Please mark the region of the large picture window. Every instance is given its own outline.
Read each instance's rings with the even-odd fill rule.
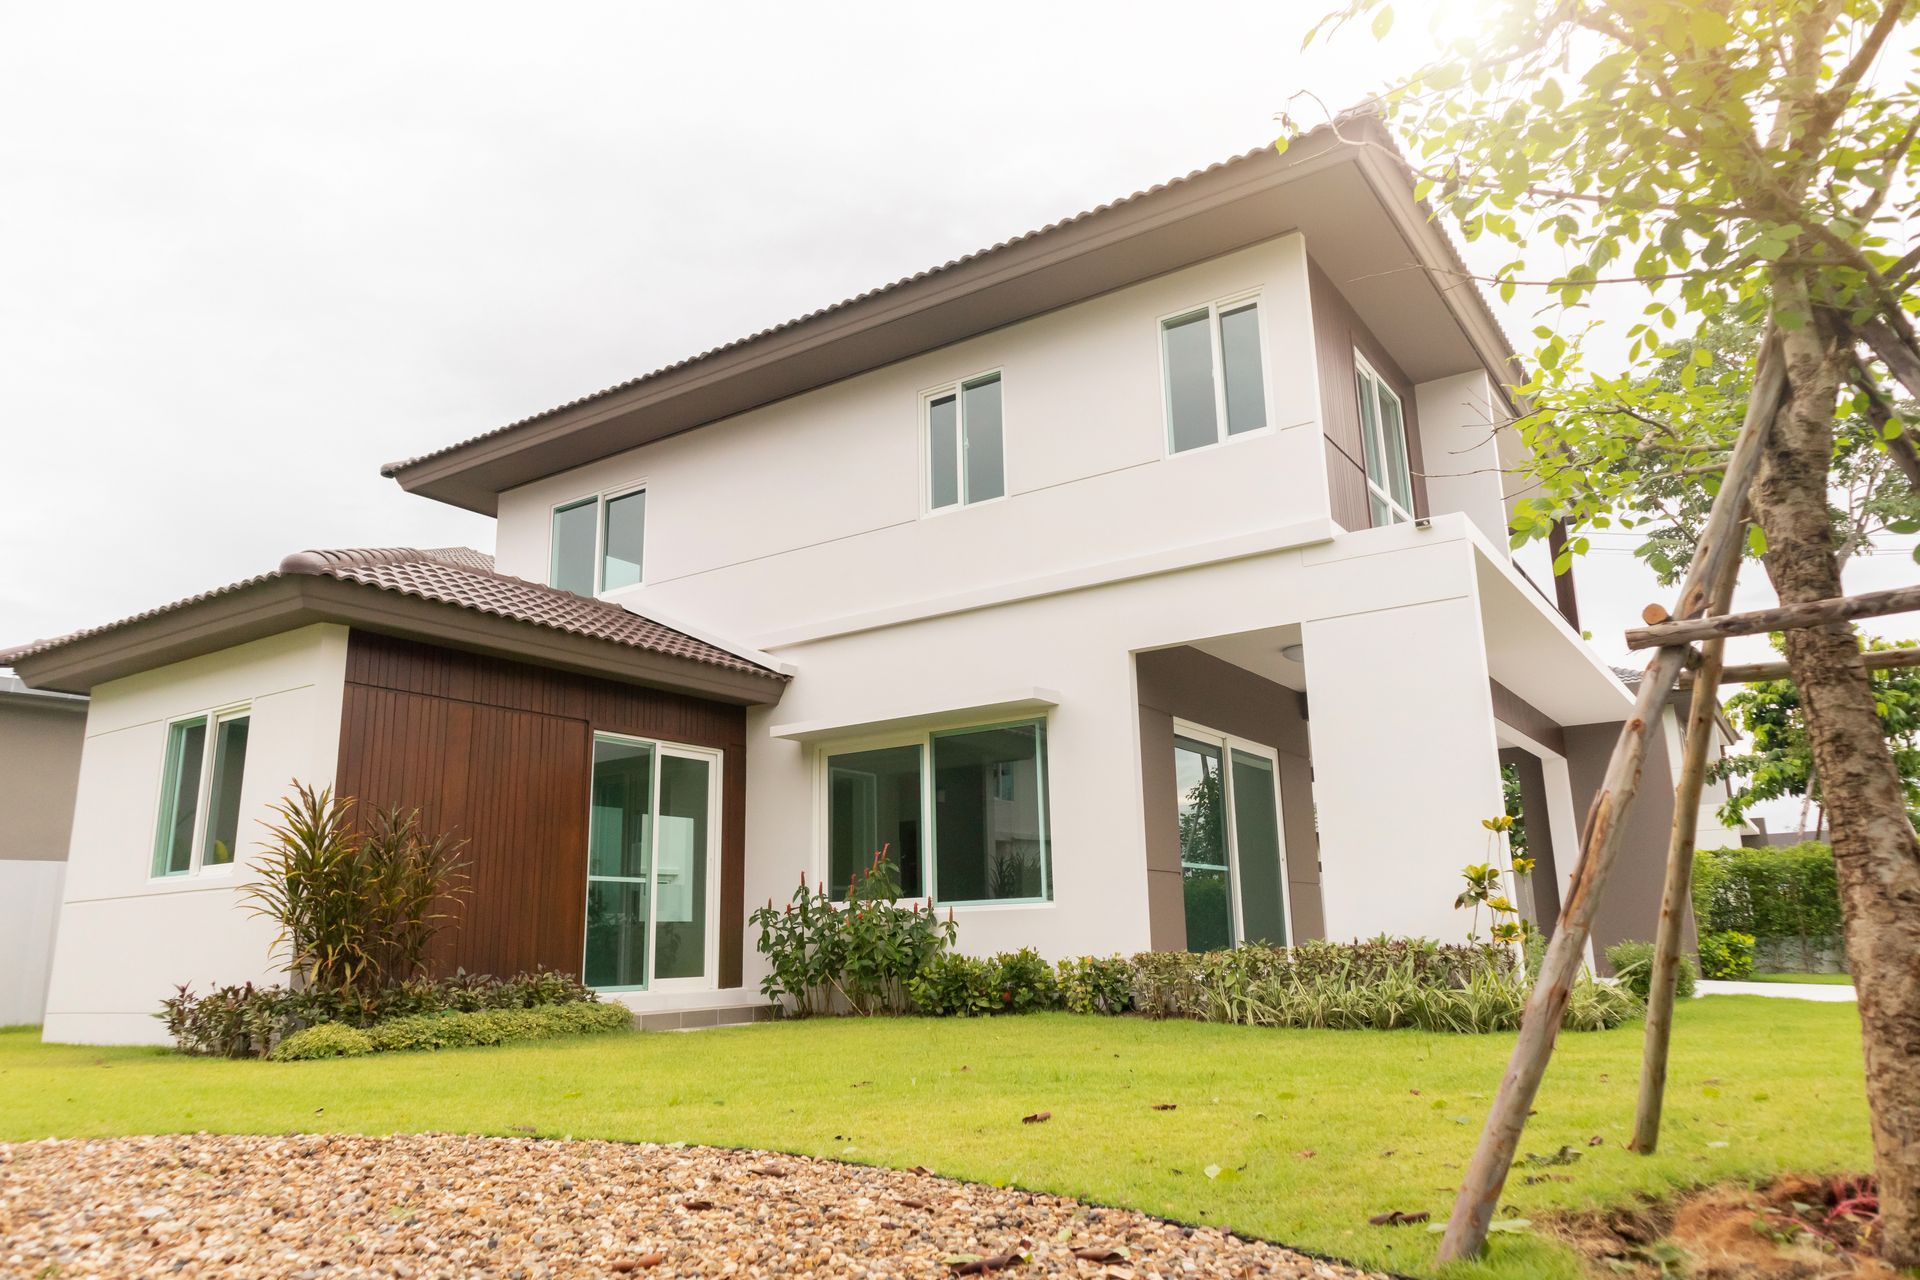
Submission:
[[[988,373],[923,396],[929,469],[928,507],[933,510],[976,503],[1005,496],[1001,374]]]
[[[647,490],[636,488],[621,493],[583,498],[554,508],[551,526],[550,585],[585,596],[643,583]]]
[[[163,765],[161,805],[151,871],[155,877],[182,876],[204,869],[231,865],[239,838],[241,796],[251,716],[244,709],[195,715],[170,724]]]
[[[850,881],[883,849],[899,870],[904,897],[931,896],[936,902],[951,905],[1048,901],[1051,897],[1045,723],[1039,720],[931,732],[910,742],[825,756],[828,874],[835,898],[844,898]]]
[[[1222,439],[1261,430],[1268,425],[1258,300],[1242,300],[1212,304],[1166,319],[1161,324],[1169,452],[1178,453],[1219,443]]]
[[[1356,385],[1372,523],[1375,527],[1414,519],[1403,403],[1379,374],[1356,353],[1355,357]]]

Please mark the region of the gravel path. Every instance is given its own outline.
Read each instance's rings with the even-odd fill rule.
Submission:
[[[691,1147],[429,1135],[380,1138],[340,1136],[244,1137],[198,1135],[0,1144],[0,1276],[101,1277],[500,1278],[829,1275],[850,1277],[971,1275],[998,1261],[1012,1277],[1268,1277],[1355,1280],[1364,1273],[1209,1229],[1185,1228],[1137,1213],[1088,1207],[1067,1199],[956,1182],[928,1175],[754,1152]]]

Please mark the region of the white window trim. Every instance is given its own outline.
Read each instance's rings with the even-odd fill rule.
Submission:
[[[638,493],[649,493],[650,481],[643,479],[550,504],[547,527],[548,539],[548,564],[547,585],[555,586],[558,550],[554,536],[554,521],[560,512],[595,503],[595,537],[593,561],[593,596],[598,597],[607,593],[604,581],[607,508],[611,502]],[[640,581],[612,589],[625,592],[648,584],[648,556],[643,544],[643,558]],[[651,523],[651,499],[649,495],[647,524]],[[643,541],[649,536],[643,525]]]
[[[1273,384],[1270,347],[1267,338],[1267,314],[1262,286],[1170,311],[1155,318],[1155,337],[1162,379],[1163,451],[1167,460],[1205,453],[1220,447],[1274,435],[1277,429],[1272,398]],[[1215,438],[1212,443],[1175,450],[1171,374],[1166,346],[1165,327],[1169,322],[1198,314],[1207,311],[1215,410]],[[1263,413],[1265,426],[1237,434],[1230,433],[1228,427],[1223,344],[1220,329],[1221,313],[1241,308],[1252,302],[1259,318]]]
[[[1412,461],[1407,439],[1408,426],[1405,401],[1356,347],[1353,353],[1356,368],[1371,382],[1373,389],[1373,414],[1377,448],[1384,467],[1386,463],[1386,434],[1380,400],[1382,393],[1392,397],[1400,409],[1401,431],[1401,455],[1406,461],[1410,500],[1412,488]],[[1360,466],[1369,492],[1384,502],[1396,518],[1392,523],[1410,523],[1417,518],[1413,511],[1401,505],[1384,486],[1366,472],[1364,442]],[[1363,432],[1366,428],[1366,417],[1362,412],[1359,416],[1359,425]]]
[[[1239,947],[1245,937],[1242,903],[1242,878],[1232,774],[1232,752],[1237,751],[1262,758],[1273,767],[1274,799],[1280,859],[1280,876],[1283,918],[1286,924],[1288,950],[1296,944],[1296,931],[1291,901],[1289,860],[1286,842],[1284,798],[1280,784],[1280,766],[1277,750],[1267,745],[1226,734],[1199,724],[1175,718],[1173,728],[1174,736],[1220,748],[1222,756],[1222,794],[1226,809],[1223,819],[1227,837],[1231,911],[1232,944]]]
[[[237,846],[230,862],[208,866],[203,863],[206,834],[211,819],[210,806],[219,727],[222,722],[252,717],[251,702],[236,702],[171,717],[167,721],[163,742],[158,797],[152,820],[153,837],[148,852],[147,880],[156,885],[176,884],[189,879],[230,876],[242,860]],[[204,720],[207,727],[204,741],[193,831],[190,838],[190,862],[187,870],[166,873],[158,869],[162,825],[170,802],[166,786],[166,759],[175,726],[195,720]],[[251,743],[251,729],[249,725],[249,747]]]
[[[935,908],[969,911],[1053,906],[1051,807],[1050,803],[1051,763],[1049,756],[1052,733],[1050,717],[1042,714],[984,721],[957,720],[903,733],[875,734],[820,743],[815,747],[813,763],[816,817],[812,876],[830,896],[837,888],[831,883],[830,852],[831,801],[829,760],[834,756],[895,747],[916,747],[920,749],[923,892],[915,897],[930,900]],[[944,901],[937,894],[938,855],[935,822],[933,742],[938,736],[1039,723],[1049,747],[1041,753],[1037,803],[1042,842],[1041,874],[1042,894],[1038,897]]]
[[[642,985],[603,986],[592,989],[612,994],[665,993],[718,990],[720,872],[724,837],[722,829],[724,774],[724,752],[719,749],[595,730],[591,742],[603,740],[650,747],[648,812],[650,865],[647,931],[645,950],[649,982]],[[658,841],[660,763],[665,754],[706,760],[709,765],[707,879],[704,973],[701,977],[661,979],[654,977],[656,956]],[[580,907],[584,921],[594,880],[639,880],[639,877],[598,877],[591,875],[591,850],[589,846]],[[592,836],[593,806],[590,755],[586,833],[590,843]],[[588,942],[584,922],[580,973],[584,981]]]
[[[994,366],[919,392],[918,426],[921,487],[921,510],[923,518],[949,515],[957,512],[991,505],[1006,500],[1011,494],[1007,479],[1008,445],[1009,436],[1007,413],[1006,380],[1003,366]],[[967,438],[962,389],[990,379],[997,379],[1001,387],[1001,440],[1002,458],[1001,493],[993,498],[970,499],[967,493],[966,444]],[[947,395],[955,397],[957,482],[961,496],[956,502],[937,507],[933,505],[931,410],[933,402]]]

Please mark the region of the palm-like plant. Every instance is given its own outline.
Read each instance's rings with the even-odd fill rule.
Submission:
[[[272,946],[286,948],[285,968],[300,986],[329,990],[377,990],[417,975],[424,967],[430,943],[452,914],[445,909],[467,892],[458,853],[465,843],[444,835],[427,838],[420,829],[418,810],[373,808],[363,831],[353,820],[354,800],[294,781],[292,794],[271,807],[280,820],[264,824],[270,836],[256,865],[260,876],[243,890],[250,912],[272,919],[279,928]]]

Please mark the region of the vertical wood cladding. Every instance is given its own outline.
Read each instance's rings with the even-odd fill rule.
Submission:
[[[719,986],[736,987],[741,983],[744,876],[745,711],[740,707],[355,630],[350,638],[336,791],[366,805],[396,804],[420,808],[425,826],[465,837],[471,889],[460,911],[460,926],[443,934],[436,947],[435,968],[506,974],[539,966],[580,974],[584,941],[587,835],[593,733],[605,731],[723,751],[719,883]]]
[[[1349,531],[1372,527],[1366,483],[1354,354],[1357,349],[1402,400],[1415,516],[1424,517],[1430,514],[1413,384],[1359,318],[1331,280],[1309,260],[1310,295],[1333,518]]]

